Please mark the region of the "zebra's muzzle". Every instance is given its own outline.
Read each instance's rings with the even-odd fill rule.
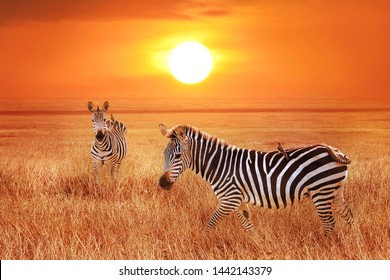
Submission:
[[[169,178],[169,174],[168,173],[164,173],[166,174],[162,175],[159,181],[159,185],[165,190],[169,190],[173,187],[174,183],[175,182],[171,182]]]
[[[96,135],[96,139],[99,141],[101,141],[104,137],[104,133],[102,131],[98,131]]]

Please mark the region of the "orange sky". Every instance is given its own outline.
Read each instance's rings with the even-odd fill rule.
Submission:
[[[273,98],[312,100],[335,98],[349,101],[366,100],[390,103],[390,22],[388,1],[325,1],[320,0],[240,1],[175,1],[148,1],[54,0],[45,2],[29,0],[0,1],[0,98],[10,99],[43,98],[91,98],[95,100],[123,97],[132,99],[169,97],[264,99]],[[174,46],[185,40],[198,40],[210,48],[215,62],[213,72],[204,82],[194,85],[182,85],[169,74],[166,63],[167,56]]]

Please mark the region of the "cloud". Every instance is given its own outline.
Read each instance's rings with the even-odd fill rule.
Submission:
[[[24,21],[39,21],[43,22],[50,21],[73,20],[107,20],[156,19],[191,19],[201,17],[209,17],[222,16],[227,15],[234,3],[227,1],[211,0],[207,1],[189,0],[185,1],[169,0],[162,1],[158,0],[139,1],[105,0],[50,0],[46,1],[36,0],[0,0],[0,15],[1,23],[8,23]]]
[[[216,17],[225,16],[231,13],[232,7],[233,9],[233,4],[226,1],[186,1],[182,6],[182,12],[187,15],[191,17],[197,17],[201,16],[208,17]]]

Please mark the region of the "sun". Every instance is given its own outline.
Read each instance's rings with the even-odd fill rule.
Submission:
[[[213,60],[209,50],[203,45],[197,42],[184,42],[175,47],[172,51],[169,57],[168,62],[169,68],[172,75],[178,80],[183,83],[189,84],[193,84],[198,83],[204,80],[210,73],[212,68]]]

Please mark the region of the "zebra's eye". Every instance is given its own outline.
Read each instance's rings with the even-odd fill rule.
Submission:
[[[181,156],[180,152],[179,154],[177,154],[175,155],[175,159],[179,159]]]

